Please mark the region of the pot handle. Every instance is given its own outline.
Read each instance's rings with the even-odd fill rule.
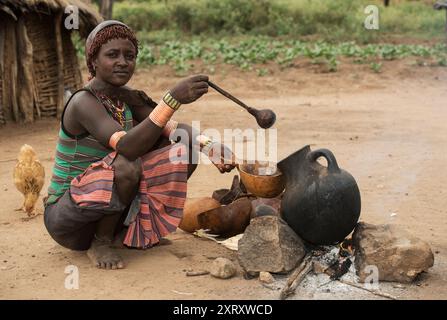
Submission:
[[[311,161],[315,162],[318,158],[323,157],[327,160],[328,164],[328,171],[331,173],[336,173],[340,171],[336,160],[334,155],[330,150],[326,149],[318,149],[313,151],[308,154],[308,159]]]

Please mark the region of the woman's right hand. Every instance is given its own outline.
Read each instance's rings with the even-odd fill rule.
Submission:
[[[236,158],[233,152],[228,147],[223,144],[216,142],[212,146],[209,152],[208,156],[211,161],[218,169],[222,173],[230,172],[235,168],[237,164],[236,162]]]
[[[208,92],[208,82],[209,77],[205,75],[195,75],[197,76],[192,76],[181,81],[176,84],[170,91],[172,97],[182,104],[188,104],[193,102],[200,98],[203,95]]]

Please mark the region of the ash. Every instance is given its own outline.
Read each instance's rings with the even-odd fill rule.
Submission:
[[[296,290],[295,294],[289,297],[289,299],[295,300],[304,299],[370,299],[371,295],[369,293],[338,281],[338,279],[361,285],[358,278],[354,264],[354,256],[338,246],[325,246],[311,251],[314,270],[310,272]],[[337,279],[337,277],[334,278],[334,273],[339,266],[343,264],[346,260],[350,260],[350,265],[348,270]],[[287,277],[280,281],[286,284]]]

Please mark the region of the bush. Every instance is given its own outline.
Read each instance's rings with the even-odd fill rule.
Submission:
[[[200,1],[193,7],[190,2],[180,2],[175,6],[173,12],[175,21],[187,31],[193,34],[212,33],[218,34],[222,32],[232,34],[242,34],[252,31],[256,26],[268,23],[270,7],[270,2],[266,0],[260,0],[256,1],[250,0],[233,0],[217,1],[208,0],[204,1]]]
[[[163,3],[132,2],[128,1],[115,3],[113,13],[113,18],[124,22],[136,31],[149,31],[166,29],[175,28],[175,25],[171,22],[170,13],[167,8]]]

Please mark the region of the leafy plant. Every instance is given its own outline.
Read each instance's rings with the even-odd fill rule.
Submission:
[[[270,70],[263,68],[259,68],[261,69],[256,69],[257,74],[260,78],[261,77],[268,75],[269,71]]]
[[[334,56],[327,59],[327,63],[328,71],[331,72],[336,72],[338,67],[339,63],[336,59],[335,56]]]
[[[444,55],[444,57],[439,57],[437,61],[437,63],[438,65],[443,67],[447,67],[447,59]]]
[[[372,62],[370,65],[371,70],[375,72],[375,73],[379,73],[381,72],[382,64],[383,63]]]

